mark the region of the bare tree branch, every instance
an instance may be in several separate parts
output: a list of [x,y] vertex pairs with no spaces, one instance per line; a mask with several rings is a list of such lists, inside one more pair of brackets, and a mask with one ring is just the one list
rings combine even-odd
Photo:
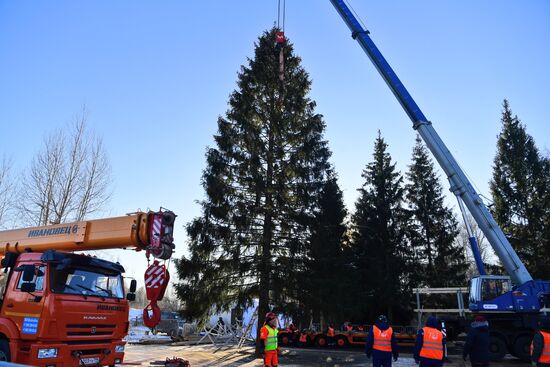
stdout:
[[7,214],[12,204],[13,193],[14,189],[14,184],[12,178],[12,164],[10,160],[5,157],[4,156],[0,162],[0,229],[5,225],[6,219]]
[[73,220],[82,220],[87,216],[100,210],[110,198],[111,171],[109,162],[101,140],[88,130],[88,114],[84,106],[81,112],[67,128],[55,130],[44,139],[43,148],[33,158],[30,169],[24,174],[17,210],[21,221],[28,225],[45,225]]

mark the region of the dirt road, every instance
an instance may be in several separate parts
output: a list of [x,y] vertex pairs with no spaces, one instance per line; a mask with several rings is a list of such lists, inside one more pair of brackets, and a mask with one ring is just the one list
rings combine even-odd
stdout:
[[[244,348],[239,351],[234,348],[218,348],[211,345],[191,346],[147,345],[126,345],[126,356],[124,365],[135,366],[158,366],[163,364],[167,357],[179,357],[189,360],[192,367],[211,367],[215,366],[234,367],[262,367],[261,359],[255,358],[251,347]],[[292,348],[283,348],[280,357],[280,367],[333,367],[344,366],[349,367],[370,366],[364,354],[359,350],[296,349]],[[511,358],[499,363],[491,364],[491,367],[526,367],[530,365]],[[397,362],[392,365],[395,367],[417,367],[410,354],[403,354]],[[471,365],[469,363],[465,364],[458,356],[451,356],[451,362],[444,366],[462,367]]]

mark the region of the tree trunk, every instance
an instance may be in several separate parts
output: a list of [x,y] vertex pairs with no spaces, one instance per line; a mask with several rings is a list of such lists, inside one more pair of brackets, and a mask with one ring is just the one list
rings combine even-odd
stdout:
[[267,157],[267,166],[265,192],[266,197],[261,253],[260,282],[257,331],[256,348],[256,356],[261,354],[260,330],[263,325],[265,315],[269,310],[269,296],[270,284],[271,262],[271,248],[273,225],[273,220],[272,216],[273,208],[272,190],[273,174],[273,158],[272,153],[274,144],[271,129],[269,129],[269,139]]

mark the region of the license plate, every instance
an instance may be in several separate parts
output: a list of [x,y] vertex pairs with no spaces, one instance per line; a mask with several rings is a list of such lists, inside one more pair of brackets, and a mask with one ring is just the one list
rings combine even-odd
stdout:
[[99,362],[99,357],[93,357],[89,358],[83,358],[81,359],[81,363],[85,365],[97,365]]

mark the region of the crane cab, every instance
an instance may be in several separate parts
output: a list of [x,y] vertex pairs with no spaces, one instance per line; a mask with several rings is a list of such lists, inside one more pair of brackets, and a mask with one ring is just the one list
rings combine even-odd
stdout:
[[113,365],[123,362],[125,342],[122,338],[128,333],[128,301],[134,297],[135,281],[130,287],[129,294],[124,291],[123,278],[124,268],[119,264],[84,255],[49,250],[43,253],[8,253],[3,264],[9,270],[0,305],[0,337],[7,342],[0,343],[0,360],[15,361],[23,364],[43,367],[48,366]]
[[486,275],[477,277],[471,279],[470,284],[469,301],[471,311],[513,311],[513,305],[511,301],[511,294],[510,292],[512,288],[511,278],[507,276],[499,276]]
[[533,313],[538,313],[543,306],[545,301],[545,293],[540,293],[547,282],[539,281],[530,281],[519,286],[514,285],[510,277],[506,276],[483,275],[471,279],[470,284],[470,292],[469,307],[471,311],[478,312],[510,312]]

